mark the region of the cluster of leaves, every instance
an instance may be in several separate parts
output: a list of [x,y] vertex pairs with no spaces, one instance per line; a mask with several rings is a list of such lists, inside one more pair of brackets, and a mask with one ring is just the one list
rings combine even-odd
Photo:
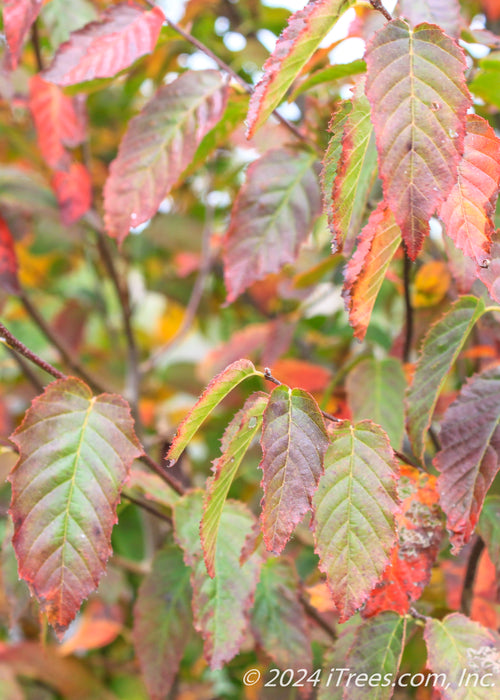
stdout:
[[[10,516],[2,519],[0,693],[7,700],[26,698],[252,697],[241,682],[247,669],[262,670],[262,697],[275,697],[266,669],[278,666],[287,693],[345,698],[392,698],[397,685],[328,684],[329,669],[348,668],[357,675],[414,674],[423,682],[396,688],[399,697],[462,698],[484,697],[500,674],[498,574],[500,570],[500,306],[500,239],[495,231],[500,175],[498,1],[399,1],[392,17],[379,2],[312,0],[294,14],[259,3],[188,1],[179,26],[168,15],[168,3],[76,0],[68,13],[64,0],[3,0],[4,53],[1,67],[0,266],[3,354],[0,417],[3,436],[0,469],[8,482],[0,495]],[[334,57],[351,42],[363,43],[363,57],[340,65]],[[464,673],[490,679],[485,687],[463,684]],[[329,41],[340,20],[347,26],[345,40]],[[269,57],[261,41],[279,35]]]

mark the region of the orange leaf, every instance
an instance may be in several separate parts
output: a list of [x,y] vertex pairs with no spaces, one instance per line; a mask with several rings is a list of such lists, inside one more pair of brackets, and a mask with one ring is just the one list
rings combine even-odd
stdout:
[[418,271],[415,277],[414,287],[413,306],[417,308],[427,307],[436,305],[443,300],[449,288],[451,280],[447,265],[443,262],[439,261],[432,261],[423,265]]
[[324,390],[331,378],[331,372],[324,367],[301,360],[293,358],[278,359],[274,364],[272,370],[273,375],[283,383],[293,388],[297,387],[305,390],[309,392],[320,392]]
[[123,614],[119,605],[107,605],[98,598],[90,601],[78,619],[71,633],[60,646],[59,651],[62,656],[66,656],[75,652],[85,651],[100,648],[109,644],[114,641],[123,628]]

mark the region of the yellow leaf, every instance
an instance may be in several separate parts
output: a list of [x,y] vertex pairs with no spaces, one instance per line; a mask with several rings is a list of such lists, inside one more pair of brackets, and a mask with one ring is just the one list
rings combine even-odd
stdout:
[[413,306],[418,308],[434,306],[440,303],[445,296],[449,288],[451,280],[449,272],[445,263],[440,261],[433,261],[423,265],[418,271],[415,277],[413,299]]

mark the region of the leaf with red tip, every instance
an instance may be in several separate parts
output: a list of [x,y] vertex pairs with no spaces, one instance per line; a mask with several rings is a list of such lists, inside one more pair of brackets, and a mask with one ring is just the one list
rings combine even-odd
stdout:
[[72,148],[82,144],[86,137],[86,122],[81,107],[76,98],[71,98],[65,95],[60,88],[43,80],[39,75],[34,75],[30,80],[29,106],[35,123],[40,151],[48,165],[55,169],[66,169],[69,164],[69,157],[66,151],[66,147]]
[[362,612],[363,617],[368,618],[390,609],[403,615],[409,612],[412,603],[420,597],[424,588],[429,582],[433,565],[437,556],[444,529],[439,506],[439,496],[435,477],[403,464],[398,485],[398,492],[402,502],[400,509],[396,516],[398,535],[398,543],[392,551],[389,563],[381,579],[371,593]]
[[3,6],[3,19],[4,29],[9,50],[10,67],[16,68],[23,44],[43,5],[43,0],[4,0]]
[[335,428],[324,460],[325,470],[313,498],[313,527],[317,553],[320,558],[320,570],[326,573],[328,583],[342,623],[355,613],[366,600],[374,586],[383,573],[396,539],[395,524],[395,514],[398,504],[396,481],[398,471],[387,436],[381,428],[367,420],[354,425],[345,422]]
[[334,237],[331,250],[336,251],[340,242],[337,237],[333,215],[333,209],[334,203],[333,196],[335,179],[336,179],[342,152],[342,140],[347,119],[352,109],[352,105],[350,101],[342,101],[333,114],[328,127],[328,130],[331,135],[325,155],[323,160],[321,174],[321,186],[323,198],[323,208],[327,215],[329,227]]
[[352,100],[352,108],[344,124],[342,140],[342,150],[333,184],[332,203],[332,210],[329,216],[333,224],[334,238],[332,246],[333,253],[342,248],[345,242],[349,253],[352,249],[355,238],[359,234],[366,207],[369,194],[377,172],[377,153],[369,103],[364,92],[365,79],[362,79],[355,89]]
[[420,0],[420,2],[415,2],[415,0],[399,0],[399,6],[400,14],[408,20],[413,27],[423,22],[429,22],[437,25],[451,37],[458,39],[461,31],[461,26],[463,22],[460,15],[460,5],[458,0]]
[[442,449],[437,453],[434,462],[441,474],[438,480],[441,506],[447,517],[447,525],[455,554],[470,539],[478,519],[486,493],[500,468],[500,367],[496,366],[472,377],[462,389],[458,397],[447,410],[441,425],[440,439]]
[[304,667],[309,673],[312,667],[312,654],[309,630],[304,610],[299,599],[299,588],[297,575],[293,563],[284,558],[269,558],[262,567],[259,581],[255,594],[255,600],[251,615],[252,628],[259,644],[276,664],[283,669],[292,668],[295,672]]
[[268,395],[262,392],[256,392],[248,398],[243,407],[234,417],[226,428],[221,443],[221,455],[212,465],[213,474],[207,481],[204,503],[204,511],[200,531],[207,571],[212,578],[215,573],[215,557],[220,520],[226,498],[235,475],[245,454],[261,427],[263,414],[268,401]]
[[199,531],[203,508],[203,492],[197,491],[186,495],[176,505],[174,515],[176,539],[184,551],[184,561],[192,568],[193,608],[196,629],[203,636],[205,656],[212,669],[220,668],[238,653],[248,621],[249,611],[258,580],[261,563],[261,554],[255,551],[240,567],[240,555],[256,524],[255,518],[242,503],[231,501],[226,503],[222,515],[215,561],[215,578],[209,577],[204,563]]
[[288,89],[324,38],[339,18],[354,2],[353,0],[311,0],[305,7],[290,16],[287,27],[280,36],[273,52],[264,65],[262,78],[257,85],[251,98],[247,121],[247,137],[251,138],[255,132],[267,119],[284,97]]
[[494,697],[493,687],[500,685],[500,635],[459,613],[452,613],[442,620],[427,618],[424,634],[428,654],[426,667],[434,674],[435,680],[433,686],[444,700],[489,700]]
[[255,368],[251,361],[243,359],[232,363],[213,379],[180,425],[168,452],[167,459],[171,464],[175,462],[204,421],[217,405],[237,386],[245,379],[252,376],[263,376]]
[[69,40],[60,46],[51,65],[43,74],[44,79],[62,86],[66,86],[97,79],[113,77],[122,70],[132,65],[137,59],[146,54],[151,53],[155,46],[163,23],[165,19],[163,12],[156,6],[150,11],[145,11],[139,6],[132,3],[122,3],[111,7],[101,14],[97,21],[89,23],[81,29],[71,34]]
[[464,155],[458,166],[458,180],[440,209],[439,215],[445,226],[447,233],[464,253],[475,260],[479,266],[484,266],[490,257],[491,239],[494,228],[492,218],[494,207],[500,184],[500,142],[493,129],[484,118],[476,115],[469,115],[467,121],[467,130],[464,142]]
[[491,256],[491,261],[487,267],[482,268],[478,268],[477,273],[482,282],[485,284],[492,299],[499,303],[500,303],[500,232],[496,232],[492,237]]
[[407,411],[408,433],[415,455],[422,460],[425,452],[425,439],[429,428],[436,403],[448,373],[463,347],[474,325],[484,312],[485,306],[483,300],[470,296],[465,296],[458,299],[450,308],[445,315],[432,326],[423,341],[412,382],[407,393]]
[[328,445],[328,439],[322,415],[316,402],[310,394],[300,389],[291,389],[283,385],[275,388],[271,395],[265,412],[261,442],[263,456],[260,466],[263,472],[262,485],[264,493],[261,518],[264,541],[268,550],[279,554],[284,548],[296,526],[311,507],[311,499],[323,470],[323,457]]
[[188,631],[192,624],[190,570],[184,563],[181,550],[176,545],[169,545],[157,553],[153,561],[151,571],[144,579],[140,587],[134,610],[134,626],[133,633],[134,645],[143,674],[144,680],[152,700],[165,700],[168,696],[176,676],[189,636]]
[[14,245],[14,240],[7,224],[0,216],[0,288],[9,293],[16,295],[21,292],[18,278],[18,263]]
[[368,46],[366,53],[367,71],[366,94],[371,104],[385,198],[401,230],[409,256],[415,259],[429,230],[429,219],[449,194],[457,178],[457,167],[463,153],[466,113],[471,103],[464,76],[466,65],[463,50],[436,25],[422,24],[412,30],[403,20],[393,20],[378,31]]
[[313,168],[316,158],[313,152],[284,148],[270,151],[249,166],[246,181],[239,193],[232,211],[230,226],[224,241],[224,270],[228,302],[232,302],[251,284],[271,273],[279,272],[285,264],[294,262],[301,244],[306,240],[314,221],[321,212],[320,190],[317,176]]
[[119,395],[105,394],[95,397],[82,381],[71,377],[53,382],[34,400],[21,425],[10,438],[19,449],[20,457],[9,478],[12,485],[11,513],[15,528],[13,542],[19,564],[19,574],[29,585],[58,635],[62,634],[76,614],[83,600],[96,589],[111,552],[111,531],[117,520],[116,511],[122,487],[133,460],[143,453],[135,435],[129,405]]
[[70,225],[78,220],[90,209],[92,201],[92,183],[89,173],[82,163],[72,162],[68,170],[55,171],[51,183],[56,195],[60,208],[62,221],[66,225]]
[[176,183],[193,158],[202,139],[214,126],[224,113],[228,89],[220,73],[214,70],[187,71],[173,82],[161,87],[137,117],[131,120],[116,157],[110,167],[110,173],[104,189],[105,222],[108,234],[121,242],[128,233],[130,228],[145,222],[156,213],[161,202]]
[[358,247],[346,266],[343,294],[349,316],[349,320],[354,330],[354,334],[359,340],[363,339],[366,333],[375,301],[390,263],[396,252],[401,242],[401,231],[395,221],[392,213],[385,203],[381,202],[371,215],[359,238]]

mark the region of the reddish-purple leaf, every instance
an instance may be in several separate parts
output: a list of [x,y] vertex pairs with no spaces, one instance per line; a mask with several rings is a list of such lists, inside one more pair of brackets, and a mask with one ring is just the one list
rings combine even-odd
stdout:
[[250,361],[245,359],[236,361],[227,367],[212,380],[179,427],[167,455],[167,460],[172,464],[178,459],[180,455],[203,422],[217,405],[242,381],[251,376],[262,376]]
[[32,25],[36,19],[42,7],[43,0],[4,0],[3,6],[3,19],[4,29],[9,50],[10,67],[16,68],[24,41]]
[[391,211],[383,201],[371,215],[359,238],[358,247],[346,267],[343,293],[350,322],[354,330],[355,337],[362,340],[366,334],[374,304],[389,265],[401,242],[401,232]]
[[428,654],[427,666],[434,676],[433,686],[443,700],[493,700],[496,686],[500,685],[500,637],[494,630],[488,629],[459,613],[453,613],[443,619],[427,618],[424,634]]
[[176,183],[192,159],[201,140],[214,126],[224,113],[228,89],[220,73],[213,70],[187,71],[173,82],[161,87],[139,115],[132,119],[120,146],[117,157],[111,164],[110,173],[104,189],[105,209],[105,221],[108,234],[121,242],[128,233],[130,228],[145,222],[156,213],[161,202]]
[[485,284],[492,299],[499,303],[500,303],[500,232],[494,234],[492,238],[491,253],[491,261],[487,267],[483,268],[479,268],[477,273],[482,282]]
[[18,277],[18,263],[13,240],[12,235],[6,222],[0,216],[0,288],[11,294],[20,294],[20,287]]
[[82,143],[86,137],[86,122],[81,103],[75,98],[71,98],[65,95],[60,88],[43,80],[39,75],[35,75],[30,80],[29,106],[35,123],[40,151],[48,165],[55,169],[67,169],[70,159],[65,147],[73,148]]
[[464,22],[461,18],[460,13],[460,5],[458,0],[399,0],[399,6],[400,14],[407,19],[410,23],[414,27],[423,22],[427,22],[438,25],[447,34],[453,38],[458,39],[460,35],[461,27]]
[[467,119],[467,129],[464,142],[464,155],[458,166],[458,180],[441,207],[439,214],[445,225],[446,232],[463,252],[476,261],[481,268],[489,261],[492,235],[494,228],[492,218],[494,207],[500,184],[500,142],[493,129],[484,118],[476,115],[469,115]]
[[353,0],[311,0],[304,8],[291,15],[287,27],[281,35],[272,54],[264,64],[262,77],[257,85],[250,102],[247,123],[247,137],[252,137],[257,129],[263,124],[285,96],[286,92],[319,45],[341,15],[353,4]]
[[470,539],[478,519],[487,492],[500,467],[500,367],[498,366],[472,377],[462,389],[459,395],[446,412],[441,427],[440,438],[442,449],[436,456],[435,463],[441,474],[438,480],[441,506],[447,517],[447,527],[450,533],[450,540],[456,553]]
[[164,13],[156,6],[150,11],[145,11],[139,6],[132,3],[121,3],[108,9],[94,22],[71,34],[69,40],[60,46],[51,65],[43,74],[44,79],[62,86],[66,86],[96,79],[112,77],[129,66],[140,57],[151,52],[156,44],[164,19]]
[[13,543],[19,563],[19,575],[26,580],[58,635],[62,634],[77,612],[82,602],[97,586],[111,552],[111,530],[117,520],[116,511],[122,487],[133,460],[143,453],[133,430],[133,422],[127,402],[117,395],[105,394],[95,397],[83,382],[74,378],[54,381],[34,400],[21,425],[10,438],[19,449],[20,457],[9,478],[12,486],[11,512],[15,529]]
[[251,615],[251,623],[253,631],[260,645],[277,665],[284,669],[291,668],[296,672],[305,668],[310,672],[312,665],[312,656],[310,635],[306,615],[299,599],[299,584],[293,563],[283,558],[269,558],[262,566],[259,583],[256,589],[254,606]]
[[429,219],[449,194],[457,178],[457,167],[463,153],[466,113],[471,101],[465,82],[464,72],[466,65],[462,49],[437,26],[424,24],[412,29],[403,21],[394,19],[377,32],[367,48],[366,56],[367,68],[366,93],[371,104],[385,198],[400,228],[410,258],[415,259],[429,230]]
[[175,506],[174,516],[176,540],[184,551],[184,560],[192,569],[191,581],[193,590],[193,610],[196,629],[201,633],[204,640],[204,654],[212,669],[220,668],[238,653],[248,621],[249,612],[258,580],[261,563],[261,553],[253,552],[241,566],[240,557],[246,542],[254,530],[256,522],[254,517],[241,502],[228,501],[223,510],[215,560],[215,576],[210,579],[205,566],[199,532],[203,506],[203,492],[195,491],[184,496]]
[[232,211],[230,226],[224,242],[224,270],[228,302],[232,302],[250,285],[268,274],[278,272],[285,264],[294,262],[301,244],[306,240],[314,221],[321,212],[321,198],[318,180],[313,168],[317,156],[311,152],[285,148],[270,151],[249,166],[246,181],[239,193]]
[[188,632],[192,624],[190,572],[184,563],[181,550],[176,546],[170,545],[158,552],[153,560],[151,572],[145,577],[140,587],[134,610],[134,628],[133,632],[134,644],[148,690],[152,700],[164,700],[168,697],[177,673],[189,636]]
[[92,200],[92,184],[89,172],[82,163],[72,162],[67,170],[56,171],[53,176],[51,183],[56,195],[60,208],[62,220],[65,225],[69,225],[75,222],[79,219],[88,211],[91,206]]
[[264,541],[268,550],[277,553],[282,551],[296,526],[311,507],[311,499],[323,470],[323,457],[328,445],[328,439],[322,415],[313,397],[305,391],[281,385],[274,389],[264,414],[263,428],[261,442],[263,457],[260,466],[263,472],[262,485],[264,493],[261,518]]
[[342,623],[355,613],[366,600],[374,586],[383,573],[396,539],[395,514],[398,504],[396,488],[397,468],[388,437],[380,427],[368,421],[353,425],[345,422],[335,427],[324,461],[325,469],[313,498],[313,526],[317,553],[320,558],[320,570],[326,573],[328,583]]

